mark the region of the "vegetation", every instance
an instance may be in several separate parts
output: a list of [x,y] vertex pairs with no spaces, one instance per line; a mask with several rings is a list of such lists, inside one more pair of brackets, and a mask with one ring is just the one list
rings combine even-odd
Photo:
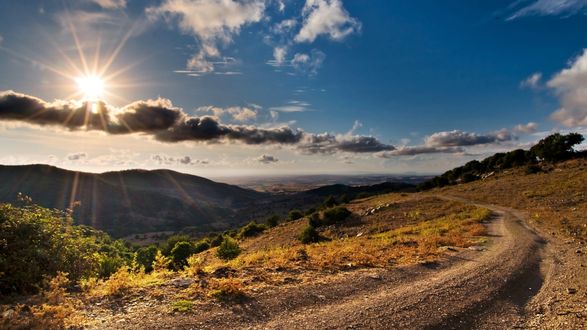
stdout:
[[26,197],[21,197],[22,206],[7,204],[0,204],[0,292],[4,293],[19,292],[36,292],[40,289],[45,278],[55,276],[59,273],[67,273],[68,279],[75,282],[88,277],[107,277],[123,265],[131,264],[132,254],[128,247],[121,241],[114,241],[106,234],[84,226],[73,226],[71,212],[67,212],[44,208],[34,204]]
[[294,209],[295,210],[291,210],[288,215],[288,218],[293,221],[303,217],[303,213],[300,210]]
[[572,133],[565,135],[556,133],[541,140],[529,150],[518,149],[505,153],[498,153],[481,161],[474,160],[469,162],[463,166],[452,169],[443,174],[423,183],[419,187],[420,190],[426,190],[431,188],[470,182],[474,181],[493,174],[502,170],[523,166],[528,166],[527,174],[536,173],[540,171],[539,162],[547,162],[554,163],[578,157],[585,157],[585,153],[575,151],[573,147],[583,141],[583,136],[577,133]]
[[216,253],[217,257],[223,260],[230,260],[235,258],[242,252],[237,242],[233,239],[227,236],[225,236]]
[[257,235],[261,233],[267,229],[266,225],[258,224],[256,222],[252,221],[240,229],[238,236],[240,238],[252,237]]
[[193,245],[189,242],[181,241],[183,242],[177,242],[171,252],[171,257],[173,268],[177,270],[182,269],[187,265],[187,259],[195,252]]
[[276,227],[279,223],[280,218],[279,217],[278,215],[274,214],[267,219],[266,223],[269,228],[271,228]]
[[311,224],[308,224],[308,225],[301,233],[299,238],[301,242],[305,244],[316,243],[320,241],[322,239],[315,227]]
[[155,246],[151,245],[151,246],[141,248],[137,250],[135,258],[136,263],[140,266],[147,272],[151,272],[153,269],[153,263],[157,254],[158,250]]

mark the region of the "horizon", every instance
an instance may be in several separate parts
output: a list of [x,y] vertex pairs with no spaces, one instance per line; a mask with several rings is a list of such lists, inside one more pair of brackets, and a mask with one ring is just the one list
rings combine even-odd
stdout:
[[326,175],[433,175],[498,152],[527,147],[553,132],[587,134],[587,46],[578,32],[587,28],[587,4],[574,0],[560,6],[548,1],[498,1],[480,4],[382,1],[364,5],[357,2],[337,0],[283,1],[279,0],[203,1],[156,0],[150,1],[100,0],[66,1],[61,3],[34,1],[22,3],[0,0],[0,8],[4,14],[0,29],[0,145],[4,151],[0,158],[3,165],[46,164],[70,170],[98,173],[131,169],[166,169],[209,178]]

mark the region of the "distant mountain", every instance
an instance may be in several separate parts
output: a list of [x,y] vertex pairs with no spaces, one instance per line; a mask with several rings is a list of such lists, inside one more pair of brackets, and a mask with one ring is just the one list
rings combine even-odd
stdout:
[[25,165],[23,166],[0,166],[0,202],[15,202],[18,193],[22,193],[32,198],[34,202],[47,207],[63,209],[70,207],[72,201],[79,201],[79,205],[74,208],[74,218],[78,224],[86,224],[105,231],[116,237],[137,233],[169,230],[174,231],[190,226],[202,231],[223,230],[244,223],[250,219],[236,217],[237,210],[248,206],[258,200],[266,199],[270,195],[230,185],[216,182],[200,177],[167,170],[131,170],[98,174],[70,171],[47,165]]

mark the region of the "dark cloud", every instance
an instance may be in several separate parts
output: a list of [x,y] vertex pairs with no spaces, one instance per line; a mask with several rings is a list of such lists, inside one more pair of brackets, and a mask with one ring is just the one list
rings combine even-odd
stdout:
[[374,137],[370,136],[337,136],[327,133],[321,134],[306,134],[305,139],[298,145],[298,149],[305,154],[333,154],[337,152],[362,153],[371,153],[395,150],[394,146],[382,143]]
[[50,103],[34,97],[9,91],[0,93],[0,120],[7,120],[25,122],[30,124],[58,126],[70,130],[99,130],[112,134],[144,133],[152,136],[157,140],[164,142],[178,142],[182,141],[215,142],[222,140],[231,140],[238,141],[248,144],[293,144],[299,142],[302,138],[304,132],[287,127],[264,129],[253,126],[225,125],[219,122],[217,118],[208,116],[196,117],[190,117],[179,108],[173,107],[170,100],[164,99],[137,101],[119,109],[114,108],[102,102],[92,104],[84,102],[66,101],[57,101]]
[[264,154],[255,159],[259,162],[266,164],[275,163],[279,161],[279,159],[271,155],[268,155]]
[[67,155],[67,159],[72,161],[76,161],[81,160],[87,158],[87,153],[83,152],[80,152],[76,153],[72,153]]
[[67,129],[78,129],[83,127],[89,130],[108,130],[107,126],[110,121],[106,104],[100,102],[96,103],[93,108],[87,108],[92,105],[83,102],[65,101],[56,101],[52,103],[48,103],[38,98],[10,91],[0,93],[0,120],[5,120],[20,121],[38,125],[55,125],[63,127]]
[[402,147],[395,150],[378,153],[377,156],[383,158],[391,158],[395,156],[412,156],[422,154],[447,153],[463,153],[464,149],[461,147],[439,147],[417,146],[405,146],[407,147]]
[[425,141],[426,146],[431,147],[448,147],[469,146],[493,143],[498,142],[509,141],[513,139],[512,135],[508,130],[504,129],[499,131],[487,134],[481,134],[465,132],[458,130],[439,132],[433,134],[427,137]]

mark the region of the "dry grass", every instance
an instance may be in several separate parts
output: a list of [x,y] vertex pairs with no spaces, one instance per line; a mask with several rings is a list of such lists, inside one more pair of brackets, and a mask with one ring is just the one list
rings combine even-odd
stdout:
[[523,169],[514,169],[496,175],[485,180],[435,190],[436,193],[442,193],[505,206],[527,211],[528,218],[549,231],[587,241],[587,221],[585,216],[587,212],[587,160],[578,159],[562,163],[550,168],[548,172],[535,174],[525,174]]

